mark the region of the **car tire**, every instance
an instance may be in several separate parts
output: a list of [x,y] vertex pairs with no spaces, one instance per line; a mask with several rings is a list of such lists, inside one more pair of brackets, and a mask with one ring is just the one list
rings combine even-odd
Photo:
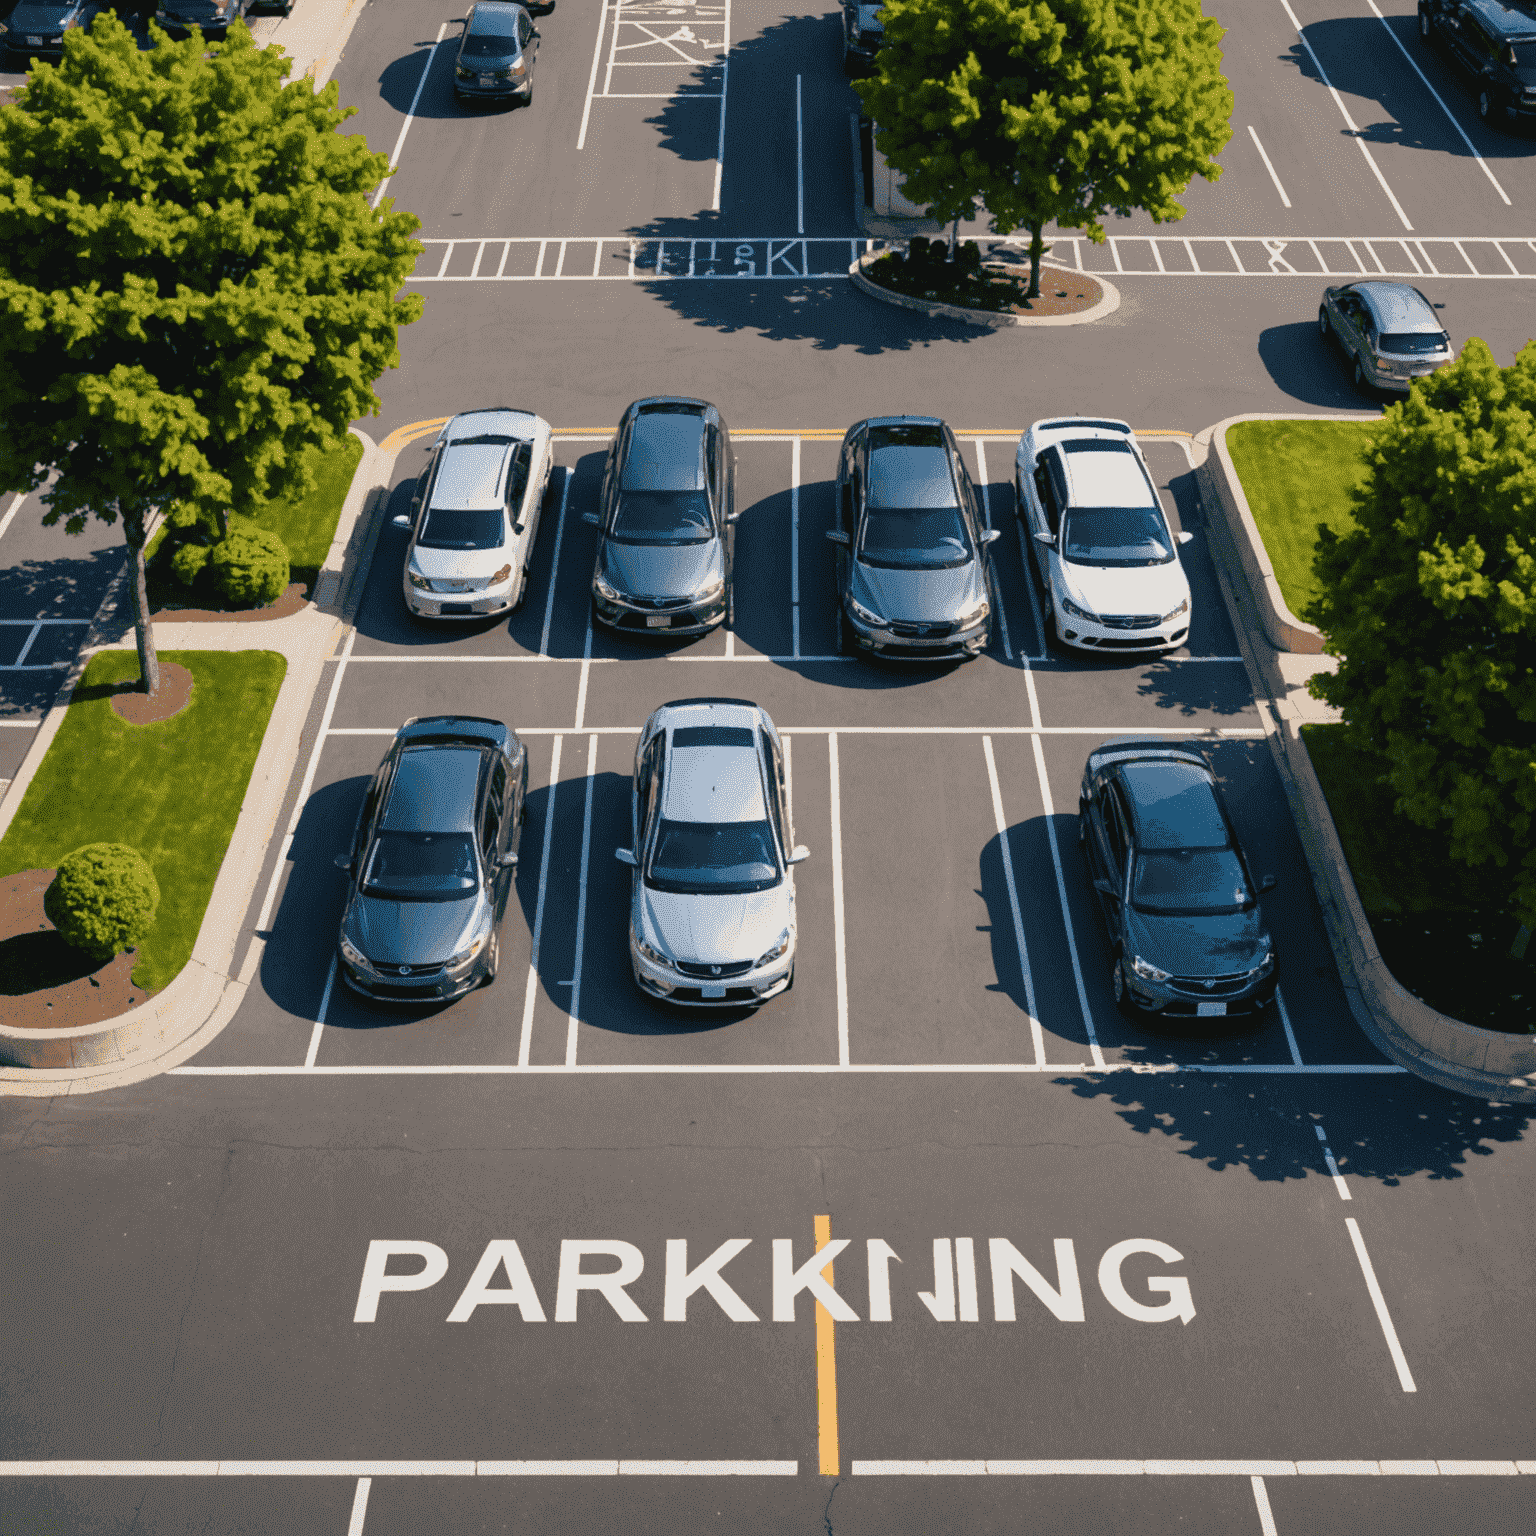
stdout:
[[1490,91],[1486,88],[1481,88],[1478,93],[1477,108],[1479,117],[1486,125],[1495,123],[1499,114],[1496,111]]
[[1356,390],[1366,394],[1374,394],[1374,388],[1366,374],[1361,359],[1357,355],[1354,361],[1353,380]]
[[1420,38],[1426,45],[1432,42],[1432,30],[1428,13],[1421,7],[1418,14],[1418,29]]
[[481,987],[490,987],[496,979],[499,963],[499,932],[493,928],[490,940],[488,953],[484,971],[480,983]]
[[1326,307],[1319,307],[1319,329],[1321,337],[1326,341],[1331,341],[1333,337],[1333,330],[1327,314]]
[[1125,979],[1120,957],[1116,955],[1112,963],[1111,988],[1117,1009],[1126,1017],[1135,1017],[1135,1011]]
[[1086,815],[1087,809],[1086,802],[1080,800],[1078,810],[1077,833],[1077,841],[1080,848],[1086,850],[1087,845],[1086,824]]

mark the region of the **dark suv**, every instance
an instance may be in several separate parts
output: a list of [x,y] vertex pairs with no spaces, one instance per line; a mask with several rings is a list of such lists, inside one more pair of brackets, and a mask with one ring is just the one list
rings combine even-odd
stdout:
[[850,76],[867,74],[872,71],[877,53],[884,40],[884,30],[880,4],[857,0],[844,0],[843,11],[844,44],[843,59],[845,73]]
[[1418,0],[1419,35],[1425,43],[1439,46],[1469,79],[1476,94],[1479,116],[1486,122],[1526,127],[1536,121],[1536,20],[1527,10],[1492,0]]

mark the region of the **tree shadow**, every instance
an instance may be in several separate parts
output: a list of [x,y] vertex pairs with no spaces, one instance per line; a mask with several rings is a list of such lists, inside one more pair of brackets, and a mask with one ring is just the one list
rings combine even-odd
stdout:
[[0,571],[0,613],[7,617],[56,617],[89,621],[124,562],[125,552],[121,542],[80,555],[64,555],[46,560],[23,560]]
[[1315,407],[1359,412],[1381,404],[1354,388],[1346,355],[1337,344],[1321,335],[1316,317],[1265,328],[1258,337],[1258,356],[1275,384],[1289,397]]
[[1251,687],[1245,668],[1238,662],[1230,663],[1191,664],[1176,658],[1152,663],[1137,686],[1137,695],[1186,719],[1214,716],[1229,718],[1252,712],[1254,706]]

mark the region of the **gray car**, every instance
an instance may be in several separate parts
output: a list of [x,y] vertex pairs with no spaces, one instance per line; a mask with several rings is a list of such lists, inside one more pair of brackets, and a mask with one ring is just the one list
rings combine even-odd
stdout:
[[505,0],[477,0],[466,17],[454,73],[454,92],[457,100],[497,100],[524,105],[532,103],[533,79],[540,37],[525,6]]
[[636,984],[649,997],[688,1007],[753,1008],[785,992],[794,984],[796,925],[793,867],[809,856],[806,847],[795,845],[784,747],[769,716],[752,701],[698,697],[664,704],[647,719],[636,751],[631,846],[616,850],[616,858],[633,869],[629,951]]
[[905,660],[945,660],[976,656],[989,644],[994,603],[989,547],[1001,534],[987,527],[953,433],[939,418],[897,416],[866,419],[847,429],[839,458],[836,507],[839,526],[826,535],[836,546],[841,643],[869,654]]
[[498,927],[512,886],[527,787],[526,752],[516,733],[500,721],[466,715],[413,718],[402,727],[370,784],[356,825],[351,852],[335,860],[352,878],[339,935],[340,973],[356,992],[381,1000],[424,1003],[447,1002],[495,979],[499,957]]
[[1429,300],[1417,288],[1399,282],[1367,281],[1327,289],[1318,315],[1321,336],[1336,340],[1354,364],[1353,374],[1356,387],[1407,393],[1414,379],[1424,377],[1452,360],[1451,342]]
[[699,635],[733,620],[731,588],[735,524],[735,462],[728,429],[717,408],[705,401],[678,397],[653,397],[633,402],[626,410],[611,445],[601,487],[599,510],[585,516],[601,528],[592,581],[593,616],[616,630],[672,636]]

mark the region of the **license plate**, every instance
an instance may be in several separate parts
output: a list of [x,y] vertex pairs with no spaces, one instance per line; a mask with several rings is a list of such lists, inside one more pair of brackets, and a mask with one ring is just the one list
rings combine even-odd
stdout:
[[42,44],[43,39],[38,36],[29,36],[27,39],[28,44],[36,46]]
[[669,615],[662,614],[660,615],[647,615],[646,620],[647,626],[653,628],[660,628],[669,627],[671,620]]
[[455,615],[460,616],[473,614],[473,605],[469,603],[457,603],[443,602],[440,610],[443,615]]
[[1216,1017],[1225,1016],[1227,1012],[1227,1003],[1223,1001],[1199,1001],[1196,1008],[1197,1016],[1204,1017]]
[[481,87],[490,87],[494,85],[495,81],[493,76],[489,74],[480,74],[478,83]]
[[703,985],[701,989],[701,998],[708,1000],[723,1000],[727,989],[722,985]]

